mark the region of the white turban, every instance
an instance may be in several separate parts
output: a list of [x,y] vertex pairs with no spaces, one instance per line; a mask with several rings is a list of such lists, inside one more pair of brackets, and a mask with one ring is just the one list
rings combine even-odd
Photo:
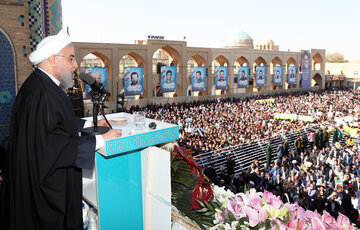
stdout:
[[44,39],[37,45],[36,50],[32,52],[29,56],[29,58],[30,62],[34,65],[36,65],[40,63],[50,57],[50,56],[58,53],[71,42],[70,38],[66,31],[62,29],[57,35],[49,36]]

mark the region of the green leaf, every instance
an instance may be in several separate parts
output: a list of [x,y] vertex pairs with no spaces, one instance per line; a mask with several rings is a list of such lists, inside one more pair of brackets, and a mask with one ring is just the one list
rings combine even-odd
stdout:
[[209,210],[207,208],[203,208],[201,209],[195,209],[194,211],[201,213],[207,212]]
[[221,209],[221,203],[216,197],[215,199],[212,203],[213,206],[218,209]]
[[204,202],[207,208],[213,211],[214,211],[214,208],[210,203]]
[[265,225],[265,229],[271,229],[271,221],[269,220],[267,220]]
[[290,220],[290,214],[292,213],[288,212],[284,218],[283,221],[286,225]]
[[236,218],[230,210],[228,213],[229,220],[232,222],[237,220],[236,219]]
[[238,220],[239,224],[240,225],[244,225],[244,222],[249,220],[248,219],[247,217],[243,217]]
[[202,215],[209,216],[214,216],[215,213],[213,212],[207,212]]
[[206,221],[201,222],[202,224],[207,226],[212,227],[214,226],[214,224]]
[[219,225],[218,228],[220,230],[225,230],[225,228],[221,225]]
[[195,200],[201,207],[206,208],[207,208],[202,201],[195,199]]

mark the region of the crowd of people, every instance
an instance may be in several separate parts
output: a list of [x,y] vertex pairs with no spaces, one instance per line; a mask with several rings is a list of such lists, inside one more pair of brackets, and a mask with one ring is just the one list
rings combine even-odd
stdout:
[[[230,154],[220,155],[226,157],[225,169],[217,174],[214,164],[210,164],[204,170],[205,175],[214,183],[227,188],[235,193],[244,191],[244,186],[253,187],[260,191],[266,190],[280,196],[284,202],[297,202],[306,209],[315,210],[321,213],[325,210],[336,218],[340,212],[348,216],[353,223],[358,223],[360,207],[360,148],[352,139],[347,137],[344,146],[339,143],[345,138],[336,117],[349,119],[356,123],[359,118],[359,110],[360,98],[356,91],[346,88],[310,92],[303,92],[264,97],[236,98],[221,99],[209,101],[197,101],[186,103],[160,105],[152,104],[146,107],[147,117],[179,125],[180,131],[179,145],[193,151],[194,155],[206,152],[212,152],[230,146],[250,144],[261,139],[267,141],[268,145],[266,149],[266,161],[260,164],[257,158],[246,171],[239,174],[235,172],[236,165]],[[286,121],[274,118],[274,113],[311,116],[314,120],[313,124],[329,124],[333,129],[319,129],[306,135],[298,136],[291,144],[286,137],[286,133],[296,130],[310,127],[310,123],[299,121]],[[276,154],[272,153],[270,145],[275,138],[280,139],[281,143],[276,148]],[[258,100],[272,98],[266,102]],[[139,110],[138,107],[130,110]]]
[[[314,133],[310,133],[307,138],[314,136],[315,141],[310,146],[310,142],[303,143],[301,138],[297,138],[292,144],[286,141],[280,143],[277,149],[276,157],[272,160],[260,164],[258,158],[253,162],[246,171],[236,175],[234,170],[235,166],[235,162],[228,155],[226,163],[226,169],[222,171],[220,175],[217,175],[212,163],[203,171],[212,182],[220,186],[224,186],[228,189],[235,193],[244,192],[244,188],[254,188],[258,191],[262,191],[266,190],[280,196],[284,202],[296,202],[306,210],[317,211],[322,214],[324,210],[331,214],[335,218],[341,213],[349,217],[352,222],[360,225],[358,219],[360,212],[360,146],[350,137],[343,137],[339,129],[332,132],[324,131],[320,129]],[[345,138],[344,144],[340,144],[341,139]]]
[[[259,96],[247,98],[231,98],[206,101],[198,101],[160,105],[156,104],[149,104],[145,109],[147,112],[147,117],[179,125],[180,131],[179,145],[193,151],[194,156],[201,153],[218,150],[226,147],[247,144],[262,139],[281,137],[286,132],[308,127],[310,123],[300,121],[288,122],[274,118],[274,113],[303,115],[312,116],[315,120],[314,124],[321,124],[325,122],[334,123],[334,119],[335,115],[344,117],[349,116],[356,117],[358,112],[357,105],[360,101],[360,97],[353,90],[344,88],[342,89],[323,90],[315,92],[302,92],[272,96]],[[131,107],[130,112],[141,109],[138,107]],[[267,102],[259,102],[259,99],[265,99],[272,98]]]

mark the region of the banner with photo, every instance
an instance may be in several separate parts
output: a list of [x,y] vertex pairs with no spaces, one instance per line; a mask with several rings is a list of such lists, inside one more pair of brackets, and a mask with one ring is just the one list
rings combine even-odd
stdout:
[[256,69],[256,87],[260,87],[265,86],[266,82],[266,67],[264,66],[257,66]]
[[206,89],[206,67],[193,67],[191,73],[191,79],[192,91],[205,91]]
[[309,50],[302,50],[301,55],[302,53],[302,72],[301,83],[302,81],[301,87],[303,88],[310,87],[311,85],[310,70],[311,72],[311,59]]
[[288,83],[289,85],[293,85],[296,84],[296,66],[289,66],[288,69]]
[[215,67],[215,83],[216,89],[227,89],[228,81],[228,70],[227,66],[219,66]]
[[143,93],[143,67],[126,67],[124,75],[125,85],[124,92],[125,90],[125,95],[142,95]]
[[[107,80],[108,72],[108,68],[106,67],[86,67],[85,69],[85,73],[90,75],[93,76],[98,83],[102,83],[107,90],[108,88],[108,78]],[[90,90],[91,92],[91,87],[87,84],[85,84],[85,98],[89,99],[90,97],[91,99],[91,95],[89,95]]]
[[177,67],[175,66],[162,66],[161,69],[161,79],[160,83],[161,87],[161,92],[175,92],[177,88]]
[[239,88],[248,88],[249,86],[249,67],[247,66],[241,66],[239,70],[237,79],[238,87]]
[[282,66],[274,66],[273,82],[273,85],[282,85],[283,79],[283,77]]

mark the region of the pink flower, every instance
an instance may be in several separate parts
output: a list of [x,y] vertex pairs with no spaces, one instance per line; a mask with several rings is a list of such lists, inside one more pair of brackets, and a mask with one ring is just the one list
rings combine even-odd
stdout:
[[323,222],[327,224],[331,224],[335,222],[335,218],[330,215],[327,211],[323,210]]
[[262,197],[266,202],[267,203],[269,204],[271,202],[273,195],[272,193],[265,190],[263,193]]
[[301,219],[298,220],[298,225],[296,229],[301,230],[306,230],[307,228],[307,226],[305,220]]
[[258,212],[254,209],[250,207],[246,206],[243,207],[244,211],[249,219],[249,223],[251,227],[255,227],[259,222]]
[[296,228],[297,224],[297,220],[295,215],[294,214],[290,214],[290,219],[287,225],[289,228]]
[[310,222],[314,216],[315,217],[321,219],[322,219],[321,215],[316,212],[316,213],[312,211],[308,210],[305,211],[305,216],[308,221]]
[[262,197],[266,202],[266,203],[271,205],[278,209],[283,203],[279,198],[272,194],[272,193],[265,190]]
[[251,207],[256,208],[254,209],[259,210],[262,203],[261,197],[260,196],[256,194],[255,196],[250,199],[248,205]]
[[272,205],[276,208],[280,208],[283,203],[281,199],[279,197],[273,196],[272,203]]
[[243,199],[241,195],[240,194],[236,194],[235,197],[236,201],[242,203],[243,203]]
[[296,216],[298,219],[305,220],[306,215],[305,214],[305,210],[300,206],[299,205],[296,211]]
[[[281,221],[277,219],[274,220],[275,224],[274,223],[272,229],[277,230],[275,229],[286,230],[296,230],[296,228],[290,228],[285,224]],[[278,225],[278,229],[277,227]]]
[[267,213],[266,209],[262,208],[260,208],[259,211],[259,219],[261,222],[265,222],[267,218],[266,219]]
[[349,218],[340,213],[339,214],[337,218],[337,223],[341,225],[350,226],[351,224]]
[[222,215],[220,213],[216,213],[218,220],[219,218],[219,223],[222,224],[224,223],[224,219]]
[[233,200],[228,203],[228,209],[238,220],[241,217],[243,217],[245,213],[244,212],[242,209],[242,205],[237,202]]
[[314,217],[312,218],[311,219],[312,227],[317,230],[326,230],[325,226],[318,217]]

